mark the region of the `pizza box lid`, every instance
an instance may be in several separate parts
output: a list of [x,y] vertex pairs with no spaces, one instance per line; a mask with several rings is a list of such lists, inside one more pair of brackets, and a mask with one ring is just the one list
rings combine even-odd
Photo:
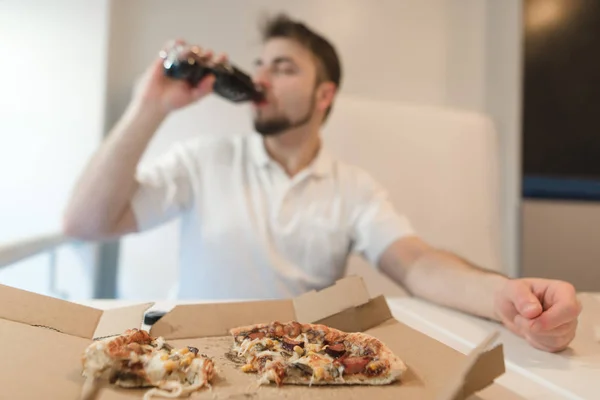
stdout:
[[81,357],[86,347],[96,338],[115,335],[133,327],[139,327],[144,313],[154,303],[147,303],[105,311],[3,285],[0,286],[0,398],[37,399],[77,399],[81,392],[83,381],[81,374]]
[[[175,307],[152,326],[150,333],[155,336],[162,336],[176,347],[190,345],[221,354],[232,344],[228,331],[233,327],[276,320],[295,320],[308,323],[322,323],[346,331],[361,331],[382,339],[407,365],[409,370],[401,381],[388,386],[347,386],[325,387],[288,386],[280,388],[273,386],[253,386],[256,376],[225,366],[225,357],[215,357],[215,366],[219,374],[211,389],[192,394],[191,398],[255,399],[272,398],[359,399],[364,397],[457,400],[466,399],[492,384],[505,370],[502,345],[491,346],[493,337],[466,356],[394,319],[384,297],[370,298],[363,280],[358,277],[346,277],[327,289],[310,292],[293,299],[229,303],[180,305]],[[141,326],[144,312],[152,303],[104,311],[0,285],[0,341],[3,355],[0,359],[0,399],[3,393],[19,394],[19,399],[58,398],[78,398],[84,382],[81,373],[81,354],[94,338],[116,335],[130,328]],[[145,390],[119,389],[106,385],[99,391],[98,400],[141,399]]]

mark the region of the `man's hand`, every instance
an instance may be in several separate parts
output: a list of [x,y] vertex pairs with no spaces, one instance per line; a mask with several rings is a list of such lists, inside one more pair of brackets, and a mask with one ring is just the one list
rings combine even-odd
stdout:
[[[204,77],[194,88],[186,81],[173,79],[166,76],[163,71],[163,58],[157,58],[148,68],[137,83],[134,92],[134,103],[143,106],[151,105],[153,110],[166,114],[174,110],[182,108],[195,102],[212,92],[215,77],[212,73]],[[163,52],[173,45],[182,47],[180,58],[194,58],[197,63],[224,62],[228,59],[224,54],[214,58],[212,50],[203,49],[198,46],[191,46],[180,39],[174,42],[166,44]]]
[[564,281],[531,278],[533,279],[516,279],[507,281],[495,296],[495,312],[499,320],[514,333],[524,338],[533,346],[541,350],[552,352],[557,352],[565,349],[574,340],[579,315],[581,311],[581,305],[576,296],[575,288],[570,284]]

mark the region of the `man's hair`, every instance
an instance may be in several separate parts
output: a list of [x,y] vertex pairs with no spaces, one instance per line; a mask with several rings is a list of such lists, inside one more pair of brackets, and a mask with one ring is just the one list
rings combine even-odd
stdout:
[[[342,73],[340,61],[337,53],[333,45],[326,39],[309,28],[303,23],[293,20],[285,14],[279,14],[274,17],[265,20],[261,29],[263,43],[274,38],[288,38],[296,41],[310,51],[317,60],[317,84],[327,81],[332,81],[338,90],[340,86]],[[326,119],[331,110],[331,106],[326,110],[324,119]]]

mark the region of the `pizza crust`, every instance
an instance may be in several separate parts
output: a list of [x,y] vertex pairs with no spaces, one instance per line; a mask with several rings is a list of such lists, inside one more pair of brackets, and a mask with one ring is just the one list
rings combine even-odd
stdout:
[[267,324],[255,324],[253,325],[249,325],[237,327],[230,330],[230,334],[235,337],[236,337],[244,333],[267,328],[270,326]]
[[363,376],[362,377],[356,376],[346,376],[343,380],[323,381],[316,381],[306,378],[293,376],[284,378],[282,382],[285,384],[316,386],[341,385],[387,385],[392,383],[397,380],[398,376],[390,376],[383,378],[375,378]]

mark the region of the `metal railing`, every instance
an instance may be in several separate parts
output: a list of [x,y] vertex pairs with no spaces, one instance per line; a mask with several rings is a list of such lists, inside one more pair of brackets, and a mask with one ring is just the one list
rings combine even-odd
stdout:
[[0,245],[0,270],[28,258],[47,253],[49,257],[49,278],[48,287],[49,291],[58,297],[64,299],[68,296],[57,288],[56,281],[57,268],[56,263],[56,251],[61,246],[73,241],[61,233],[50,233],[31,237]]
[[[66,294],[59,290],[57,286],[57,253],[60,247],[67,245],[71,246],[81,244],[77,239],[68,237],[59,231],[14,241],[9,243],[0,244],[0,271],[28,258],[48,254],[49,277],[48,290],[55,295],[62,298],[66,298]],[[98,249],[92,266],[92,298],[115,298],[117,289],[117,279],[119,256],[119,241],[105,243],[97,242],[93,243]]]
[[50,233],[48,234],[36,236],[4,244],[0,244],[0,269],[8,266],[24,259],[43,253],[50,251],[64,244],[71,242],[73,240],[60,233]]

